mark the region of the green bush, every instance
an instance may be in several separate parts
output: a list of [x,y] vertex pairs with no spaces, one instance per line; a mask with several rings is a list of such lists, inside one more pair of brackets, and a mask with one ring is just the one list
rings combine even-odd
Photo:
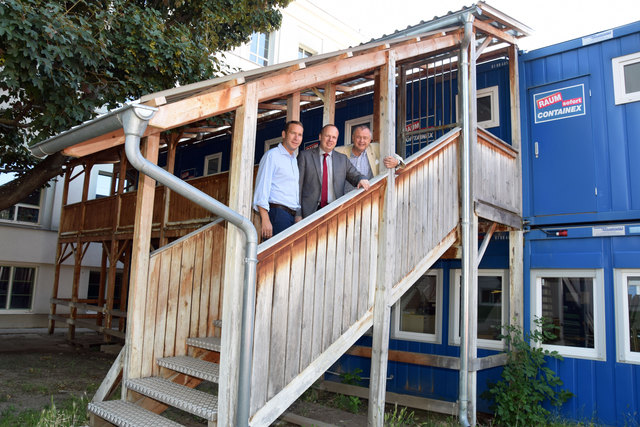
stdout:
[[553,371],[547,367],[545,357],[550,357],[560,360],[564,360],[557,352],[544,349],[538,344],[556,338],[553,332],[554,326],[546,319],[537,317],[534,321],[535,326],[531,332],[524,334],[519,326],[508,325],[503,327],[505,334],[501,336],[506,341],[508,358],[502,373],[502,380],[491,386],[483,397],[495,400],[495,424],[509,427],[541,425],[546,423],[550,414],[549,410],[545,409],[542,404],[547,401],[558,408],[574,394],[560,388],[563,384]]

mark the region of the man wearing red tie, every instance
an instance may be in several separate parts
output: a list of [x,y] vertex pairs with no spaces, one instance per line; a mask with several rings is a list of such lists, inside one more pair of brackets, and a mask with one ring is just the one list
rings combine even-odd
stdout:
[[346,180],[357,188],[369,189],[369,182],[353,165],[346,155],[334,151],[339,133],[337,127],[332,124],[328,124],[323,127],[319,137],[319,146],[300,152],[297,159],[300,177],[300,194],[301,208],[297,215],[296,220],[306,217],[340,197],[344,194],[344,184]]

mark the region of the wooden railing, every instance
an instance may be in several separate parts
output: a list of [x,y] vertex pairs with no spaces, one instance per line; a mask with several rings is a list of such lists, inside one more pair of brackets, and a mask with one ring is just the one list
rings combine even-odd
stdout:
[[149,276],[144,307],[144,328],[138,328],[142,336],[135,337],[135,342],[138,349],[130,359],[130,378],[158,375],[159,367],[155,362],[157,358],[184,355],[187,351],[186,339],[190,337],[202,337],[219,335],[220,331],[215,329],[213,322],[221,319],[222,301],[222,275],[221,268],[224,258],[225,224],[222,220],[218,220],[152,253],[149,264]]
[[521,211],[520,205],[521,195],[520,168],[518,151],[505,142],[483,129],[478,127],[478,142],[475,147],[473,160],[475,165],[473,176],[475,199],[482,202],[512,213],[520,215]]
[[[261,425],[270,423],[344,353],[372,324],[373,297],[377,278],[379,231],[387,180],[386,175],[375,179],[369,191],[350,194],[312,215],[274,239],[259,246],[251,402],[252,424]],[[407,160],[408,164],[395,181],[397,196],[396,249],[398,253],[394,279],[403,289],[393,293],[398,299],[414,282],[408,283],[403,279],[410,273],[423,274],[454,241],[458,222],[458,188],[457,147],[461,131],[456,129]]]

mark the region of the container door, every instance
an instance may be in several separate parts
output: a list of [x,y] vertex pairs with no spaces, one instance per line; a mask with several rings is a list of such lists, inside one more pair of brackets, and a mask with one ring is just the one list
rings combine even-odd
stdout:
[[530,119],[531,137],[529,150],[531,157],[532,207],[534,216],[560,215],[596,212],[596,184],[588,79],[583,77],[534,88],[529,90],[528,97],[533,113]]

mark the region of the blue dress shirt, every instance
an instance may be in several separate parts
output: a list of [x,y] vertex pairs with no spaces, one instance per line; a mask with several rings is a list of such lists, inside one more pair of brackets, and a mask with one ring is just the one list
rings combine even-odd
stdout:
[[261,159],[257,176],[253,202],[253,208],[257,211],[259,205],[269,212],[269,203],[274,203],[283,205],[291,209],[296,210],[300,208],[299,197],[299,170],[295,154],[290,154],[281,143],[278,146],[268,151]]

